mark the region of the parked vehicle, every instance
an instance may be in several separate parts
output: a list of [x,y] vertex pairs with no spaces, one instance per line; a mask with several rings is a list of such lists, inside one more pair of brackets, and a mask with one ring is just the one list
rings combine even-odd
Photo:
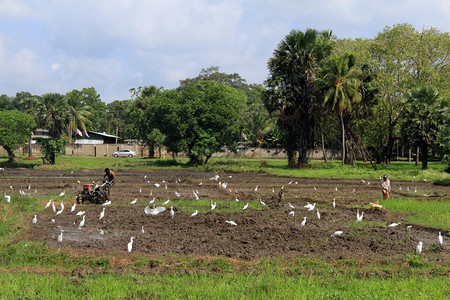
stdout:
[[128,149],[122,149],[124,150],[120,150],[113,153],[113,157],[132,157],[136,156],[136,153]]

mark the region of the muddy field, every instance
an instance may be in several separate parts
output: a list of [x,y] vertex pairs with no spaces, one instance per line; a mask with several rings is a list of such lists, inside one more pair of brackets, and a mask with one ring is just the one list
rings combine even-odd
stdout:
[[[326,259],[387,257],[402,258],[413,253],[419,240],[424,243],[424,256],[437,261],[448,261],[450,252],[450,236],[449,231],[402,222],[404,214],[368,209],[367,204],[380,198],[379,178],[349,179],[329,179],[276,177],[261,173],[219,173],[218,180],[210,180],[216,173],[184,171],[148,171],[116,170],[117,181],[111,192],[112,204],[106,207],[104,219],[98,220],[102,209],[100,205],[89,204],[77,205],[74,212],[69,212],[83,183],[101,180],[104,173],[100,171],[39,171],[20,169],[6,169],[0,175],[0,191],[19,196],[19,188],[27,194],[48,195],[42,206],[51,198],[55,200],[57,210],[60,210],[60,199],[64,199],[65,210],[57,217],[50,207],[37,215],[37,223],[30,228],[30,240],[46,241],[50,246],[98,251],[123,250],[123,255],[128,255],[127,244],[134,236],[133,253],[144,253],[158,255],[220,255],[233,258],[246,259],[265,257],[313,257]],[[392,180],[393,194],[428,201],[440,199],[450,200],[450,188],[435,186],[428,182],[399,182]],[[204,203],[196,217],[189,217],[196,209],[196,201],[193,191],[198,191],[200,200],[217,202],[217,208],[211,211]],[[166,206],[167,210],[155,216],[145,214],[144,209],[147,205]],[[249,208],[240,212],[227,212],[231,206],[236,207],[236,197],[242,207],[249,202]],[[355,225],[357,208],[364,213],[364,222]],[[78,226],[83,217],[75,215],[80,211],[85,211],[85,224],[80,230]],[[277,193],[284,184],[285,190],[283,200],[279,204]],[[444,235],[444,246],[438,246],[438,231]],[[316,208],[311,211],[303,207],[308,203],[316,203]],[[169,211],[170,205],[174,205],[175,217],[171,218]],[[62,227],[63,231],[63,242],[56,241]],[[400,226],[390,228],[386,225],[400,221]],[[330,237],[336,231],[344,231],[340,237]],[[303,217],[307,217],[306,226],[300,227]],[[15,201],[27,201],[24,195]],[[65,190],[65,196],[60,198],[58,194]],[[224,221],[233,221],[238,225],[234,226]],[[408,225],[412,225],[411,231],[406,230]],[[336,198],[336,208],[331,204]],[[135,205],[129,203],[137,198]],[[226,188],[218,185],[226,183]],[[140,233],[143,225],[145,233]],[[162,204],[169,199],[167,206]],[[320,219],[316,216],[319,209]]]

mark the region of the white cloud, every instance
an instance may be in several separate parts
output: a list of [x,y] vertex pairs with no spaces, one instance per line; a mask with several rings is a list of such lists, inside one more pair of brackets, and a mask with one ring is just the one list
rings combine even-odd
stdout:
[[190,1],[176,0],[157,1],[127,0],[50,0],[46,1],[0,0],[0,68],[7,71],[0,72],[0,93],[14,94],[20,90],[38,94],[67,91],[94,86],[105,101],[129,98],[128,88],[146,85],[154,85],[174,89],[182,79],[196,76],[201,69],[214,65],[228,73],[238,73],[250,83],[262,83],[267,75],[266,63],[280,40],[293,29],[305,30],[309,28],[331,29],[338,38],[355,37],[372,38],[386,26],[408,22],[420,30],[424,26],[434,26],[443,31],[450,31],[450,2],[445,0],[413,1],[302,0],[246,0],[194,0]]

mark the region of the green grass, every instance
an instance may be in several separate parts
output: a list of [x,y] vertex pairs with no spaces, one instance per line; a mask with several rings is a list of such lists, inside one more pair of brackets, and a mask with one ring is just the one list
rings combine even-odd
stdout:
[[408,222],[441,228],[450,229],[450,202],[443,200],[420,200],[408,198],[391,198],[383,200],[382,204],[388,209],[392,211],[407,212],[412,214],[403,219]]
[[378,299],[446,299],[450,292],[446,276],[429,278],[413,277],[404,279],[398,278],[359,278],[344,276],[333,276],[326,278],[319,276],[290,276],[282,274],[263,273],[259,274],[229,274],[218,276],[210,274],[193,274],[173,276],[166,276],[154,275],[146,276],[129,274],[125,275],[105,274],[88,276],[81,278],[73,278],[56,274],[32,274],[24,272],[18,273],[0,273],[0,299],[21,299],[25,298],[62,299],[215,299]]
[[0,160],[0,167],[27,167],[50,170],[79,170],[84,169],[93,170],[102,170],[107,166],[114,169],[129,169],[152,170],[164,169],[209,171],[216,172],[266,172],[273,175],[280,176],[305,177],[334,178],[347,178],[377,180],[384,174],[395,180],[422,180],[435,181],[441,184],[447,184],[450,180],[450,174],[443,172],[447,165],[440,162],[429,162],[429,169],[422,172],[421,165],[417,166],[412,162],[393,162],[389,165],[378,165],[376,172],[369,163],[357,162],[353,165],[342,166],[340,161],[331,161],[327,163],[320,161],[310,161],[306,167],[297,169],[287,168],[287,160],[281,159],[255,159],[225,158],[215,157],[211,158],[207,165],[196,167],[191,166],[186,158],[168,159],[127,158],[72,156],[58,157],[55,165],[44,165],[38,160],[24,160],[21,156],[18,163],[11,164],[7,163],[7,157],[3,156]]

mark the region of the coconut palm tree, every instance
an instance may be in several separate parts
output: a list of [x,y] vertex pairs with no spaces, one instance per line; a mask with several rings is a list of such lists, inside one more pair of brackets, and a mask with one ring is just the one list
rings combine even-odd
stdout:
[[90,106],[84,103],[81,99],[80,92],[76,90],[74,90],[66,94],[67,100],[69,106],[70,118],[70,122],[68,128],[69,144],[70,144],[73,133],[76,128],[78,128],[84,132],[86,132],[88,126],[92,126],[92,122],[88,119],[92,115]]
[[355,66],[355,57],[351,54],[344,54],[342,55],[332,55],[325,61],[321,69],[320,76],[318,80],[319,88],[324,92],[323,101],[324,105],[328,105],[331,109],[336,110],[340,117],[342,129],[342,164],[344,164],[346,155],[344,113],[351,112],[353,103],[361,101],[361,97],[360,88],[362,84],[361,78],[362,74],[361,70]]

